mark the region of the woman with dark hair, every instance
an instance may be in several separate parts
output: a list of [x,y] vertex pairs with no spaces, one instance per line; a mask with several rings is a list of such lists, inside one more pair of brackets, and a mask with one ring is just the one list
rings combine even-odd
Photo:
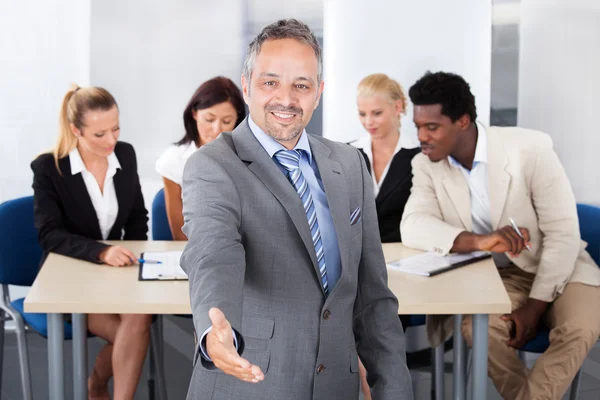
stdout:
[[156,163],[156,171],[163,177],[167,215],[172,235],[174,240],[187,240],[181,229],[183,225],[182,204],[182,177],[185,164],[190,155],[200,147],[214,140],[221,132],[230,131],[239,125],[245,118],[245,107],[243,98],[239,89],[230,79],[223,77],[216,77],[205,82],[197,89],[185,109],[183,115],[185,134],[182,139],[164,151]]

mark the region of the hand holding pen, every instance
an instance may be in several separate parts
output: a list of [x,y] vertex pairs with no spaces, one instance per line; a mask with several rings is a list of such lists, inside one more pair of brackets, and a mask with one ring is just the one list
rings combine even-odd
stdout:
[[121,246],[116,245],[114,246],[110,246],[103,249],[98,256],[98,259],[103,263],[112,266],[119,267],[131,265],[138,261],[134,254],[129,250]]
[[523,249],[531,250],[529,242],[530,236],[527,228],[518,228],[515,223],[513,227],[514,219],[511,224],[490,233],[481,235],[476,235],[476,249],[483,251],[488,251],[496,253],[508,253],[513,257],[517,257]]
[[509,216],[509,220],[513,229],[525,242],[525,246],[527,250],[531,252],[532,250],[529,243],[529,234],[527,239],[524,237],[520,229],[516,224],[513,218]]

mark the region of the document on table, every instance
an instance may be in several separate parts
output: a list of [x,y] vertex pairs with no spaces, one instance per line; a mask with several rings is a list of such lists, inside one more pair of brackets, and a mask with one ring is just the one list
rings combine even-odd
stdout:
[[180,266],[180,259],[183,251],[168,251],[164,252],[149,251],[142,253],[141,258],[149,262],[140,263],[139,275],[138,280],[142,281],[147,280],[187,280],[188,278],[186,274]]
[[387,266],[405,272],[425,276],[432,276],[482,260],[491,257],[490,252],[460,253],[450,254],[446,256],[441,256],[432,252],[428,252],[406,258],[393,262],[387,264]]

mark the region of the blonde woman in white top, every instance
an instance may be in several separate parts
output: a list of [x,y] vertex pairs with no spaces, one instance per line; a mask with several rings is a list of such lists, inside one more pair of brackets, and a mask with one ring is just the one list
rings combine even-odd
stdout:
[[[130,144],[120,142],[119,109],[113,96],[104,89],[96,87],[73,88],[65,95],[61,110],[59,139],[53,153],[41,154],[31,165],[34,175],[34,219],[43,253],[42,262],[50,252],[114,267],[122,267],[137,263],[137,256],[127,249],[127,244],[113,246],[105,245],[102,240],[147,240],[148,220],[137,172],[135,152]],[[89,331],[108,341],[98,355],[92,372],[88,380],[89,399],[109,400],[108,381],[114,376],[114,399],[133,399],[149,344],[152,315],[114,314],[90,314],[87,319]]]
[[245,109],[243,97],[239,89],[230,79],[223,77],[217,77],[203,83],[195,92],[185,109],[183,115],[185,130],[185,135],[180,141],[166,149],[156,162],[156,170],[163,178],[166,208],[170,229],[174,240],[187,240],[181,229],[183,225],[181,184],[184,166],[189,156],[201,146],[211,142],[222,132],[233,130],[245,117]]

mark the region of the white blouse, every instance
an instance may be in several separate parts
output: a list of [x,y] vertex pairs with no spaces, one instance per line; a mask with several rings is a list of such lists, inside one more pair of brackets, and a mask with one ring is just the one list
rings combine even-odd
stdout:
[[379,182],[377,182],[374,171],[373,162],[372,145],[371,136],[367,135],[351,143],[354,147],[362,149],[369,159],[370,167],[374,190],[374,195],[376,198],[384,181],[394,157],[402,148],[401,138],[402,136],[400,135],[393,154],[386,165],[380,178]]
[[182,184],[182,180],[184,167],[187,159],[198,149],[193,141],[183,145],[172,145],[167,148],[157,160],[155,166],[156,171],[162,176],[176,183],[181,186]]
[[113,178],[117,171],[121,166],[114,152],[108,158],[108,169],[105,178],[102,192],[95,177],[86,167],[77,148],[76,148],[69,153],[69,158],[72,176],[81,173],[97,217],[103,240],[107,239],[116,220],[119,208]]

